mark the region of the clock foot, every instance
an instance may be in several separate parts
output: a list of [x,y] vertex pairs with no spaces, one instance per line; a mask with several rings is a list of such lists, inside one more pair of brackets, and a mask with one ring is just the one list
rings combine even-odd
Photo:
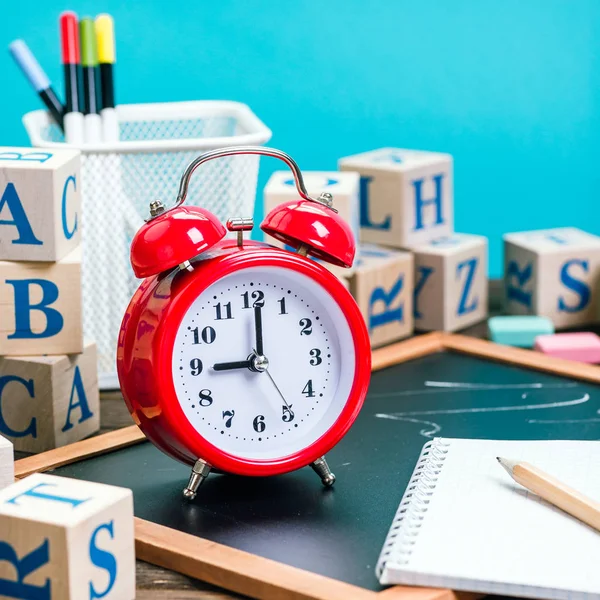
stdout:
[[194,465],[187,485],[183,492],[184,499],[191,500],[195,499],[198,489],[211,471],[211,466],[205,461],[198,459]]
[[331,471],[326,461],[325,457],[319,458],[310,465],[320,478],[324,486],[331,487],[335,483],[336,477]]

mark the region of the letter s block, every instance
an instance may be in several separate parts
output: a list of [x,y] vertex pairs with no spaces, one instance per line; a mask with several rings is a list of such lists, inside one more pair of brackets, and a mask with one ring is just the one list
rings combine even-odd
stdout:
[[43,474],[36,474],[19,481],[0,491],[0,598],[15,598],[43,600],[133,600],[135,596],[135,570],[133,502],[131,490],[107,485]]
[[380,346],[409,336],[413,331],[413,258],[410,253],[396,251],[372,245],[362,245],[354,273],[349,280],[349,288],[359,307],[367,325],[372,347]]
[[415,328],[419,330],[433,330],[454,331],[465,328],[486,318],[488,311],[488,288],[487,259],[488,247],[487,238],[475,235],[455,233],[451,236],[437,239],[430,242],[413,248],[415,259],[415,279],[414,308]]
[[62,446],[84,438],[99,430],[99,395],[97,381],[97,360],[95,343],[88,343],[82,354],[0,358],[0,434],[12,442],[16,450],[36,453]]
[[76,150],[48,150],[29,148],[0,147],[0,260],[23,261],[58,261],[79,246],[81,237],[81,195],[80,152]]
[[391,148],[377,150],[343,158],[338,162],[341,171],[357,171],[360,175],[360,213],[361,241],[407,249],[453,233],[453,184],[452,157],[448,154]]
[[600,237],[596,236],[575,228],[558,228],[554,229],[506,234],[504,238],[505,262],[505,309],[508,314],[545,316],[551,319],[556,329],[595,323],[599,318],[600,250]]
[[12,443],[7,439],[0,435],[0,490],[6,487],[14,482],[14,452]]
[[0,261],[0,356],[38,355],[43,354],[66,354],[82,352],[83,346],[81,272],[81,250],[79,247],[66,257],[55,263],[37,263]]

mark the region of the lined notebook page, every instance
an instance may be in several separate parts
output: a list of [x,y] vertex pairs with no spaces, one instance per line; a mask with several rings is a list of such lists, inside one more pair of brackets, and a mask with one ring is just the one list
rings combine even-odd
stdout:
[[381,583],[388,584],[396,583],[435,586],[499,594],[562,599],[577,598],[600,598],[600,534],[517,484],[496,461],[497,456],[529,462],[592,498],[600,500],[600,441],[503,441],[449,439],[437,438],[425,446],[388,537],[377,568]]

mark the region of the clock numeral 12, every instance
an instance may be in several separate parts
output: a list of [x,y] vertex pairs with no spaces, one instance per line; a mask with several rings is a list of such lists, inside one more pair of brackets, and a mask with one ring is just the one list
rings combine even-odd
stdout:
[[253,421],[253,426],[254,430],[258,433],[261,433],[265,431],[266,427],[265,419],[264,415],[257,415]]
[[211,344],[215,341],[216,337],[216,332],[214,328],[208,326],[203,328],[201,332],[199,332],[199,328],[197,327],[191,330],[193,334],[194,340],[193,344],[199,344],[202,342],[200,340],[207,344]]
[[222,305],[225,309],[225,315],[223,318],[222,311],[222,306],[220,302],[215,305],[216,313],[216,320],[232,319],[234,317],[232,316],[231,301]]
[[[265,303],[264,297],[264,293],[260,290],[256,290],[252,292],[251,296],[254,301],[252,307],[263,307]],[[250,293],[247,291],[242,294],[241,295],[244,301],[243,309],[247,309],[250,308]]]
[[232,423],[233,418],[235,414],[235,410],[226,411],[223,411],[222,414],[223,419],[226,419],[225,424],[226,428],[230,428]]
[[305,386],[302,391],[302,393],[306,395],[309,398],[315,397],[315,393],[313,389],[313,384],[312,379],[310,379]]

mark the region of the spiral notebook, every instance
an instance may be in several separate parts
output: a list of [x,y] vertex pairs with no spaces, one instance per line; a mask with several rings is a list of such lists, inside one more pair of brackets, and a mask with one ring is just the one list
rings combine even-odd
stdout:
[[501,441],[436,438],[425,445],[399,507],[380,556],[376,570],[381,583],[431,586],[495,594],[554,599],[600,599],[600,533],[529,492],[512,480],[496,461],[496,456],[527,461],[594,499],[600,498],[600,441]]

